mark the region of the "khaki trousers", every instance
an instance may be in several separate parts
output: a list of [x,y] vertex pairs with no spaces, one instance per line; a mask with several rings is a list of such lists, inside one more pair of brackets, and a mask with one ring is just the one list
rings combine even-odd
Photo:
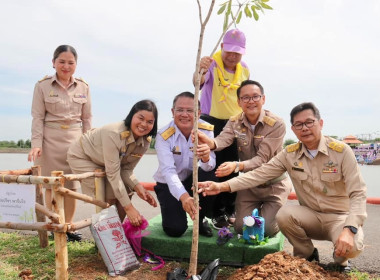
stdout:
[[247,216],[251,216],[252,212],[255,208],[259,210],[259,215],[265,219],[265,236],[274,236],[279,230],[275,217],[280,208],[285,204],[292,187],[290,179],[288,177],[279,182],[268,186],[256,187],[244,190],[238,191],[236,201],[235,203],[236,215],[234,226],[236,232],[242,235],[243,222],[243,218]]
[[[298,257],[307,258],[313,253],[314,247],[311,239],[331,241],[334,245],[344,227],[345,221],[348,215],[344,214],[334,214],[317,212],[307,207],[298,205],[289,205],[281,208],[277,214],[276,219],[281,231],[293,246],[293,254]],[[351,253],[346,257],[334,257],[335,262],[344,266],[347,265],[347,259],[357,257],[362,251],[364,246],[363,244],[364,234],[361,226],[359,227],[357,233],[354,238],[354,246]]]

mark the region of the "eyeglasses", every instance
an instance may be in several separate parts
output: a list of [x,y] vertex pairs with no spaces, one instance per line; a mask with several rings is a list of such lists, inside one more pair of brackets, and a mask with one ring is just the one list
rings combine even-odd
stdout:
[[260,100],[262,96],[263,95],[256,95],[252,96],[248,96],[240,97],[240,100],[245,103],[247,103],[251,101],[252,100],[256,102]]
[[305,127],[310,128],[314,126],[315,120],[308,120],[305,122],[301,123],[301,122],[293,124],[293,127],[297,130],[302,130],[302,129],[305,124]]
[[182,113],[192,114],[195,112],[193,111],[195,110],[191,109],[175,108],[174,111],[178,114],[184,114]]

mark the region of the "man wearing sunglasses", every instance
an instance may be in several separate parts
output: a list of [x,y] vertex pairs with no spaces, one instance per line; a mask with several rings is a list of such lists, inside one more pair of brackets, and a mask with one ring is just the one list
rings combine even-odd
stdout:
[[293,252],[295,256],[302,257],[310,261],[319,261],[318,250],[313,246],[312,239],[332,241],[334,248],[333,254],[334,260],[333,266],[340,271],[347,272],[351,270],[349,259],[358,256],[363,249],[363,233],[362,226],[367,216],[366,209],[366,186],[361,175],[355,156],[351,148],[342,142],[322,134],[323,121],[320,117],[319,111],[313,103],[302,103],[293,108],[290,114],[292,129],[300,142],[288,146],[266,164],[243,175],[222,183],[207,182],[199,183],[199,191],[206,195],[212,195],[221,192],[231,192],[255,187],[282,174],[286,170],[293,183],[300,205],[286,205],[277,212],[276,219],[281,231],[293,246]]

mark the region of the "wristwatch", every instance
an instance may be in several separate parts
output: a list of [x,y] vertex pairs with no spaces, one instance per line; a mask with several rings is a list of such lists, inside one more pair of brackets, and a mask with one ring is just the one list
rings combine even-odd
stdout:
[[347,228],[354,234],[356,234],[358,230],[356,227],[352,226],[346,226],[343,228]]
[[240,163],[237,161],[235,162],[236,166],[234,172],[234,173],[238,173],[240,170]]

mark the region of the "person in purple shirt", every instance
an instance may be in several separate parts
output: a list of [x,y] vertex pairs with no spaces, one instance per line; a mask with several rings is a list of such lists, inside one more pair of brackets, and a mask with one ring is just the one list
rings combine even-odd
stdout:
[[[247,65],[241,59],[245,53],[246,39],[244,33],[237,29],[227,31],[221,44],[221,50],[215,53],[212,58],[207,56],[203,57],[200,62],[201,84],[201,96],[200,100],[201,106],[201,118],[209,123],[214,125],[214,133],[215,137],[222,131],[229,118],[241,113],[241,109],[238,105],[236,92],[241,83],[250,78],[250,72]],[[225,226],[230,226],[234,221],[234,205],[236,194],[230,193],[222,193],[216,198],[214,206],[212,221],[214,228],[219,229]],[[219,152],[216,152],[216,167],[227,161],[238,161],[238,152],[235,140],[234,144]],[[227,180],[237,175],[237,172],[230,175],[219,179],[221,181]],[[194,72],[193,79],[194,85],[198,75]]]

